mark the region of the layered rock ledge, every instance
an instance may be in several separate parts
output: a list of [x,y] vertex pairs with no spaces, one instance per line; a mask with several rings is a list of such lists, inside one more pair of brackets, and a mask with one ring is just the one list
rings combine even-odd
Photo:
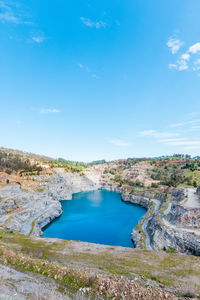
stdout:
[[41,229],[62,214],[62,209],[60,200],[72,200],[72,194],[84,191],[95,190],[99,188],[98,182],[93,182],[85,176],[81,176],[77,174],[67,173],[58,170],[58,173],[51,176],[40,178],[41,182],[40,183],[41,188],[37,191],[29,190],[23,190],[20,185],[8,185],[0,188],[0,194],[1,201],[0,210],[0,225],[4,228],[20,232],[26,235],[31,235],[39,237],[42,233]]

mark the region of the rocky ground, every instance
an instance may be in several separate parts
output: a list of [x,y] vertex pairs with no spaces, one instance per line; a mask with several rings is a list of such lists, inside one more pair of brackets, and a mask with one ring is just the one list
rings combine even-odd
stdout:
[[0,230],[0,271],[2,294],[23,296],[26,299],[52,299],[52,294],[57,299],[67,299],[71,297],[75,299],[81,299],[82,296],[89,300],[95,293],[95,299],[104,299],[106,295],[112,299],[147,299],[151,300],[155,298],[159,300],[164,299],[187,299],[187,297],[199,298],[200,292],[200,263],[197,257],[136,249],[108,246],[86,243],[70,241],[64,241],[56,239],[49,239],[31,238],[15,232]]
[[63,294],[58,291],[58,286],[54,280],[44,277],[38,274],[37,275],[29,272],[25,273],[10,267],[11,266],[0,265],[0,299],[12,300],[24,300],[28,299],[33,300],[46,299],[53,300],[57,299],[70,300],[69,296]]

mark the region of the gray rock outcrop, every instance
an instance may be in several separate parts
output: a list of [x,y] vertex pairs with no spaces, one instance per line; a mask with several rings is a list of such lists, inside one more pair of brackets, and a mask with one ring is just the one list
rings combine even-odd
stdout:
[[197,195],[200,195],[200,185],[197,189],[197,192],[196,190]]
[[79,174],[66,173],[62,170],[57,170],[57,173],[50,176],[38,177],[33,179],[41,181],[38,186],[41,186],[41,191],[37,192],[32,189],[25,191],[18,185],[14,186],[10,185],[0,188],[0,226],[1,226],[7,229],[18,231],[26,235],[40,236],[42,233],[41,229],[62,214],[62,208],[59,200],[72,200],[72,194],[84,191],[88,191],[100,188],[97,182],[93,183],[91,180],[84,176],[80,176]]

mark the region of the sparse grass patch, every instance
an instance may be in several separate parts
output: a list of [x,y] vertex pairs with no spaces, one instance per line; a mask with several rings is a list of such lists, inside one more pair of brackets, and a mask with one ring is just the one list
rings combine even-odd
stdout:
[[38,193],[41,193],[45,191],[45,188],[41,188],[43,187],[39,188],[36,190]]

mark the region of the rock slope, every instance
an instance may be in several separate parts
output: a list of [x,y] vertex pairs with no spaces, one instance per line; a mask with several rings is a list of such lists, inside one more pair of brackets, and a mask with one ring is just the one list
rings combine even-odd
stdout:
[[50,176],[40,177],[39,187],[40,187],[39,191],[29,190],[23,190],[20,185],[8,185],[0,188],[0,196],[1,200],[0,211],[0,225],[7,229],[18,231],[26,235],[40,236],[42,228],[56,218],[62,213],[62,208],[59,200],[72,200],[72,194],[78,192],[98,189],[99,185],[93,182],[85,176],[81,176],[77,174],[66,173],[61,170],[56,170],[56,173]]

